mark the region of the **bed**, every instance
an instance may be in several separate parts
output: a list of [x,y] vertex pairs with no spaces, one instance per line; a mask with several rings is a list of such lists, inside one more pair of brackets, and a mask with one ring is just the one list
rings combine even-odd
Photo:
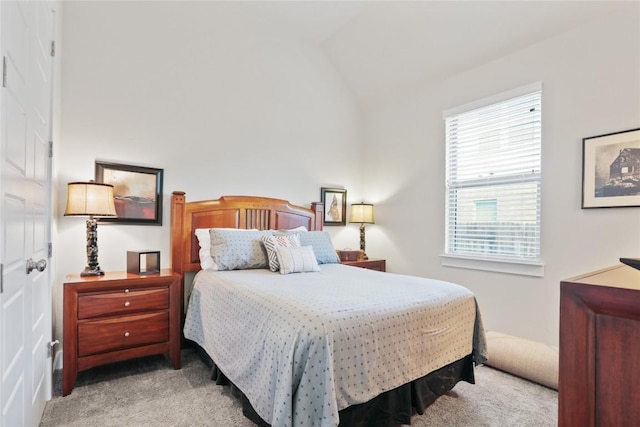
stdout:
[[[485,360],[485,339],[480,316],[474,296],[466,288],[446,282],[350,267],[340,264],[326,232],[322,231],[323,206],[315,202],[308,208],[292,205],[284,200],[260,197],[228,196],[213,200],[187,202],[183,192],[173,192],[171,206],[171,257],[173,271],[180,273],[184,300],[189,302],[185,309],[184,337],[194,343],[212,369],[212,377],[222,384],[229,384],[242,402],[244,415],[259,425],[286,426],[389,426],[409,424],[414,413],[423,413],[425,408],[461,380],[474,383],[473,366]],[[203,267],[208,255],[203,249],[210,251],[216,270]],[[262,255],[258,254],[257,239],[263,244]],[[204,240],[210,241],[211,248],[200,247]],[[257,265],[255,257],[264,256]]]

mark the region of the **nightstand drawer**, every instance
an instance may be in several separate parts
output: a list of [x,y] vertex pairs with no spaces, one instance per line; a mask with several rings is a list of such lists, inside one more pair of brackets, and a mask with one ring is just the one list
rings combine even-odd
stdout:
[[161,310],[169,307],[169,288],[154,289],[130,291],[124,289],[118,292],[96,293],[89,293],[78,296],[78,319],[83,319],[101,316],[123,314],[140,311]]
[[169,341],[169,315],[167,311],[144,314],[111,318],[85,322],[78,325],[78,356],[82,357],[94,354],[123,349],[148,344]]

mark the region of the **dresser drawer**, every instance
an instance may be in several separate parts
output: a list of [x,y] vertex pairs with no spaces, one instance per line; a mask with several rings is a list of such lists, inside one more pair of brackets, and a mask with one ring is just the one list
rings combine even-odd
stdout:
[[158,288],[156,289],[150,289],[130,291],[123,289],[117,292],[95,293],[89,293],[83,294],[78,297],[78,319],[83,319],[101,316],[125,314],[140,311],[161,310],[169,307],[169,288]]
[[157,312],[88,321],[78,324],[78,356],[82,357],[94,354],[112,351],[149,344],[169,341],[169,315],[168,311]]

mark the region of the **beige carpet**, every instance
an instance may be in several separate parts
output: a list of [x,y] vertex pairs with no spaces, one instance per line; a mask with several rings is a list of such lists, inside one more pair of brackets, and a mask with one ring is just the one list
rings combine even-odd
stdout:
[[[228,387],[218,386],[209,379],[209,371],[192,351],[183,350],[183,369],[175,371],[163,356],[148,357],[96,368],[80,373],[76,386],[70,396],[60,397],[58,374],[56,396],[46,406],[40,426],[97,427],[120,426],[136,427],[179,426],[254,426],[242,414],[239,404],[229,393]],[[430,406],[424,415],[412,417],[412,425],[420,427],[433,426],[557,426],[557,392],[550,389],[488,367],[478,367],[476,371],[476,386],[461,382],[453,390]]]

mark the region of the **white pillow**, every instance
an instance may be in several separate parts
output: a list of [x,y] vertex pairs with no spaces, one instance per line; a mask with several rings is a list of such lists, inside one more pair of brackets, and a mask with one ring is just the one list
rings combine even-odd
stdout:
[[300,245],[299,234],[289,234],[287,235],[276,235],[264,236],[262,240],[267,251],[267,254],[270,270],[274,272],[279,270],[279,263],[277,257],[276,247],[280,246],[289,247],[299,247]]
[[302,231],[308,231],[306,227],[304,226],[298,226],[298,227],[290,229],[278,230],[279,231],[291,232]]
[[316,272],[321,271],[319,267],[314,254],[313,247],[309,245],[310,246],[295,247],[276,246],[275,251],[276,250],[278,260],[280,267],[280,274],[285,274],[305,272]]
[[200,248],[199,253],[200,265],[203,270],[218,270],[217,266],[210,254],[211,239],[209,231],[209,228],[201,228],[195,230],[195,234],[198,240]]

